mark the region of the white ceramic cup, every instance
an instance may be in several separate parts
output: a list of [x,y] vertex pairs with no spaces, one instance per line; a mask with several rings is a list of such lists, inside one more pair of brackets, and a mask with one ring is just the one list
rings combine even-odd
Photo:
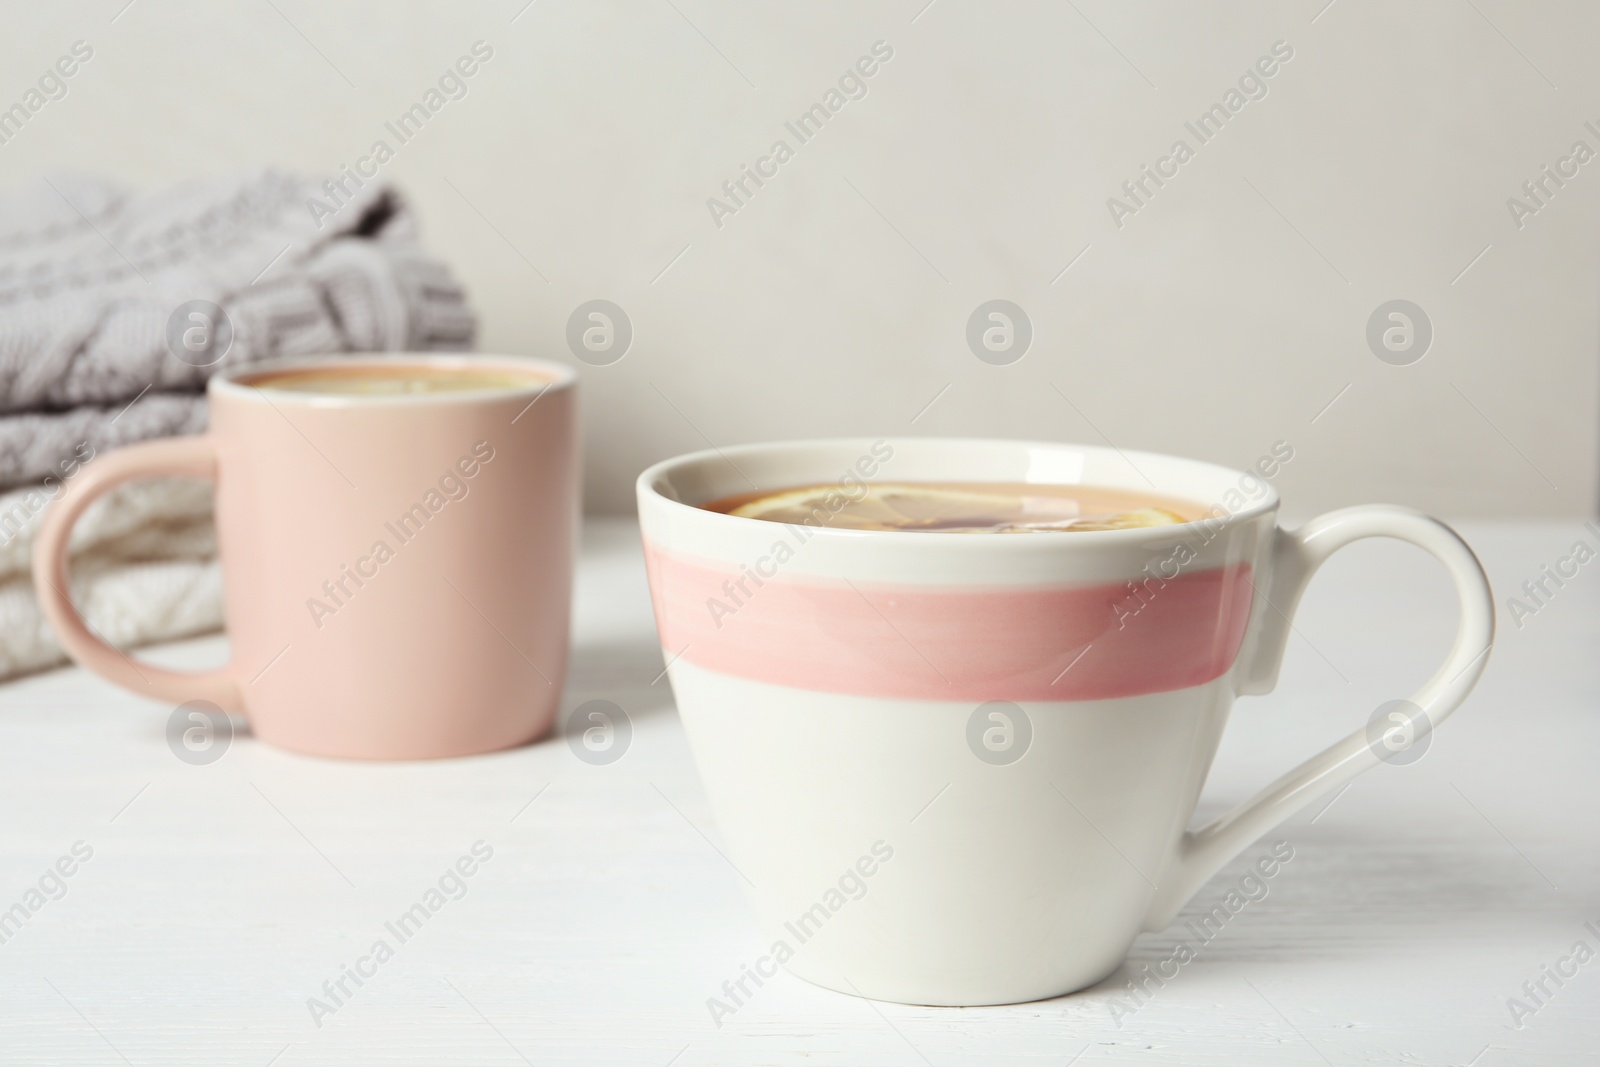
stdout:
[[[1448,526],[1410,509],[1371,505],[1330,512],[1291,532],[1277,527],[1272,455],[1247,472],[1169,456],[1063,444],[957,439],[861,439],[753,445],[688,455],[653,466],[638,479],[638,500],[657,621],[677,703],[728,854],[745,881],[769,946],[752,966],[765,974],[777,965],[828,988],[901,1003],[975,1005],[1031,1001],[1089,987],[1115,970],[1138,933],[1163,929],[1209,876],[1273,826],[1381,761],[1387,746],[1360,729],[1206,827],[1187,829],[1235,696],[1273,689],[1297,602],[1315,568],[1341,545],[1382,535],[1418,544],[1443,562],[1458,590],[1461,623],[1446,662],[1409,700],[1416,710],[1406,727],[1418,739],[1458,706],[1481,675],[1493,637],[1493,595],[1475,555]],[[694,505],[737,493],[834,482],[848,495],[864,482],[991,481],[1079,484],[1159,493],[1212,508],[1206,521],[1147,529],[1006,536],[829,529],[825,506],[813,524],[791,526],[706,511]]]

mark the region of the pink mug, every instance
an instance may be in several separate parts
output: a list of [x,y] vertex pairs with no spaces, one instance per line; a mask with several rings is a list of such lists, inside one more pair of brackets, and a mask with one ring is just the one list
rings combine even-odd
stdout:
[[[558,363],[514,357],[477,355],[361,354],[337,361],[267,361],[225,372],[208,385],[211,425],[208,434],[149,442],[116,451],[87,465],[50,509],[35,548],[34,575],[39,601],[62,645],[79,664],[142,696],[179,703],[200,699],[245,716],[255,737],[286,749],[324,757],[406,759],[460,756],[520,745],[544,735],[555,719],[565,672],[579,485],[573,370]],[[135,661],[90,632],[68,596],[67,542],[75,521],[94,498],[123,482],[168,474],[213,479],[231,659],[219,669],[191,674]],[[407,367],[507,374],[527,385],[448,392],[344,395],[257,388],[251,382],[288,370]]]

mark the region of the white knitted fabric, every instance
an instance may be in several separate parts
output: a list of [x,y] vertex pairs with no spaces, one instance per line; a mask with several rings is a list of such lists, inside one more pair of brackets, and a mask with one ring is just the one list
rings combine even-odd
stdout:
[[[72,563],[72,597],[94,631],[121,648],[213,630],[222,623],[221,585],[211,513],[211,485],[191,479],[159,479],[122,485],[91,504],[75,526],[69,547]],[[33,591],[30,560],[34,539],[48,501],[44,491],[30,486],[0,495],[0,679],[58,664],[66,659],[42,614]]]

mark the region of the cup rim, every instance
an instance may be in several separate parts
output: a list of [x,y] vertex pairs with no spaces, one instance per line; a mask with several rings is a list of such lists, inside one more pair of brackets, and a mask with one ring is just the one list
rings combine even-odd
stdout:
[[[831,448],[864,449],[877,440],[887,440],[898,446],[965,444],[975,446],[1000,445],[1024,448],[1066,449],[1114,455],[1135,464],[1139,458],[1194,468],[1197,472],[1231,477],[1236,482],[1248,476],[1256,477],[1266,488],[1265,496],[1245,507],[1219,515],[1211,513],[1222,506],[1219,502],[1191,501],[1209,508],[1197,519],[1165,526],[1075,532],[1067,543],[1087,546],[1114,540],[1129,541],[1185,534],[1201,523],[1220,523],[1229,528],[1276,512],[1282,501],[1272,482],[1244,470],[1172,454],[1062,441],[953,435],[869,438],[839,437],[778,440],[707,449],[675,456],[650,465],[636,479],[636,494],[652,498],[672,514],[720,525],[725,529],[737,528],[732,524],[771,524],[768,520],[726,514],[679,501],[661,492],[655,484],[679,469],[711,461],[732,464],[741,456]],[[945,544],[1008,545],[1038,548],[1040,537],[985,537],[950,531],[892,531],[843,529],[821,526],[812,528],[813,535],[835,540],[906,541],[927,545],[932,537]],[[1037,484],[1066,484],[1041,481]]]
[[[382,352],[336,352],[318,356],[298,355],[248,362],[214,375],[207,384],[208,397],[226,396],[281,406],[285,404],[329,408],[478,403],[490,397],[507,398],[542,396],[546,391],[571,389],[577,379],[577,372],[565,363],[533,356],[472,352],[390,351]],[[402,364],[447,368],[508,368],[520,373],[530,372],[528,385],[414,394],[325,394],[280,390],[268,400],[262,389],[239,379],[249,376],[302,369],[315,370],[342,367]]]

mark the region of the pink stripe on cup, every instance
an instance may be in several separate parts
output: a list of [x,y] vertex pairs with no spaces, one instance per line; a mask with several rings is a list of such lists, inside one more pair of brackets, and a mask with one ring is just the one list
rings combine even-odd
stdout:
[[667,654],[713,671],[786,687],[876,697],[971,701],[1067,701],[1106,699],[1182,689],[1211,681],[1231,668],[1240,647],[1252,604],[1249,564],[1181,573],[1173,579],[1134,587],[1127,582],[1063,586],[983,587],[900,585],[783,575],[758,581],[734,566],[672,554],[647,543],[646,556],[660,637]]

